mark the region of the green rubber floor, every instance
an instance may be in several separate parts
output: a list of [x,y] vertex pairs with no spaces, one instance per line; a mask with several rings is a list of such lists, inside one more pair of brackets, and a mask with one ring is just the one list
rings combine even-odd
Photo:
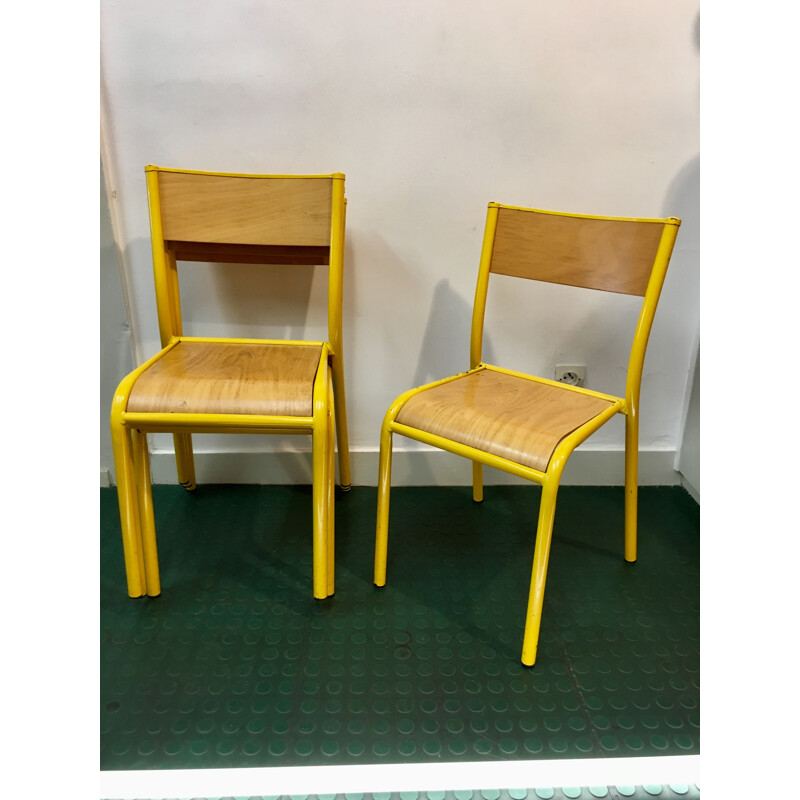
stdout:
[[309,487],[208,485],[191,494],[176,486],[153,487],[163,594],[156,599],[127,598],[115,488],[101,490],[101,770],[282,766],[682,755],[699,754],[699,505],[680,487],[643,487],[640,491],[638,563],[627,565],[622,557],[623,489],[616,487],[561,487],[553,539],[537,664],[528,669],[519,662],[540,491],[538,487],[487,487],[483,504],[474,504],[469,487],[395,488],[392,493],[387,587],[377,590],[372,581],[376,489],[358,487],[336,499],[336,595],[324,601],[313,600],[311,583],[311,496]]

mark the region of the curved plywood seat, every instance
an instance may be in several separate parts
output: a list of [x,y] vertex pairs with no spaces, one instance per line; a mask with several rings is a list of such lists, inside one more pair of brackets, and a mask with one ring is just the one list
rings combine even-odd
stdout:
[[130,393],[127,410],[132,412],[159,413],[241,414],[311,417],[313,410],[313,384],[321,356],[321,345],[302,346],[270,343],[251,344],[189,341],[184,340],[168,351],[137,379]]
[[613,402],[567,389],[488,369],[483,369],[460,377],[412,396],[397,415],[397,422],[544,472],[557,445],[567,435],[611,406]]

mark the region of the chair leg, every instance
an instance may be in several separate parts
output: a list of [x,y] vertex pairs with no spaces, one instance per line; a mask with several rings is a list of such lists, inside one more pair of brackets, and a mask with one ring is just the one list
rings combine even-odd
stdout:
[[112,410],[111,423],[111,432],[116,474],[125,567],[129,597],[140,597],[146,594],[146,586],[144,562],[141,541],[141,532],[138,497],[132,444],[130,433]]
[[146,589],[148,596],[155,597],[161,593],[153,506],[149,455],[146,434],[132,429],[131,434],[137,489]]
[[337,411],[335,416],[336,430],[336,439],[338,443],[339,474],[340,488],[345,492],[351,489],[351,473],[346,412],[344,376],[336,358],[335,358],[332,366],[333,392]]
[[386,582],[388,539],[388,528],[391,480],[392,452],[392,433],[389,421],[384,421],[381,433],[380,448],[377,511],[374,575],[374,582],[376,586],[383,587]]
[[328,596],[333,595],[335,590],[335,453],[335,405],[331,381],[329,380],[327,435],[327,453],[325,485],[327,494],[326,501],[326,527],[327,569],[327,590]]
[[625,561],[630,562],[635,562],[637,558],[637,527],[638,491],[638,418],[634,412],[626,416],[625,447]]
[[181,486],[190,491],[196,489],[196,480],[192,441],[191,433],[177,433],[173,434],[178,480]]
[[558,487],[558,478],[545,482],[542,489],[531,580],[522,651],[522,663],[527,666],[533,666],[536,660],[547,569],[552,535]]
[[480,462],[472,461],[473,473],[473,498],[474,502],[483,502],[483,466]]
[[313,574],[313,593],[315,598],[324,600],[328,595],[327,566],[328,559],[326,530],[327,520],[328,490],[325,482],[327,470],[328,452],[328,410],[326,408],[320,412],[315,413],[312,432],[312,465],[313,529],[312,552]]

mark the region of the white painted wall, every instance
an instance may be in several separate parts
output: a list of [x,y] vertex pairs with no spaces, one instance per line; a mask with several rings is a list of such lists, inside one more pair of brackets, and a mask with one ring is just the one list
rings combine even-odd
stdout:
[[688,394],[685,419],[681,444],[678,454],[676,468],[681,476],[681,482],[693,497],[700,503],[700,480],[701,476],[700,461],[700,354],[698,350]]
[[[469,321],[486,205],[490,201],[577,212],[640,216],[682,216],[684,222],[651,337],[643,384],[641,440],[644,482],[673,482],[693,346],[698,337],[698,9],[696,0],[657,5],[633,0],[569,2],[418,0],[401,3],[252,0],[172,2],[102,0],[103,142],[115,229],[130,301],[134,356],[137,363],[159,350],[144,179],[144,164],[239,172],[346,172],[348,203],[344,325],[349,417],[355,483],[375,483],[374,459],[382,416],[394,396],[414,385],[467,368]],[[556,362],[587,363],[590,386],[620,394],[638,305],[630,298],[516,281],[498,275],[490,287],[484,356],[488,360],[548,376]],[[309,303],[324,296],[324,274],[267,267],[288,289],[289,305],[276,306],[262,267],[183,266],[181,272],[186,334],[321,337],[324,317],[307,311]],[[617,465],[623,437],[621,420],[608,425],[580,450],[595,452],[592,468],[573,482],[618,482],[598,454],[608,454]],[[213,453],[311,447],[306,438],[196,437],[197,450]],[[396,462],[397,481],[468,481],[469,471],[446,455],[448,476]],[[240,465],[211,456],[199,460],[198,479],[248,479]],[[158,454],[172,450],[170,436],[152,436],[154,479],[174,480],[174,467]],[[415,452],[415,444],[400,439],[397,446]],[[302,480],[304,465],[289,474]]]

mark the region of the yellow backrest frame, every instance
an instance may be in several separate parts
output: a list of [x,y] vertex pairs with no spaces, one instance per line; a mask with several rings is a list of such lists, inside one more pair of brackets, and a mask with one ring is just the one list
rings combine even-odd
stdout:
[[[330,185],[330,199],[329,243],[327,247],[328,279],[328,340],[333,354],[341,355],[342,295],[345,214],[344,173],[320,175],[262,175],[173,169],[147,165],[145,169],[148,194],[157,311],[161,343],[164,348],[173,338],[183,336],[176,254],[165,238],[163,221],[162,198],[159,175],[180,174],[195,176],[206,176],[212,179],[232,178],[263,179],[276,186],[285,181],[328,181]],[[256,252],[255,256],[246,258],[251,263],[271,264],[268,254]],[[217,257],[216,253],[204,254],[200,260],[219,261],[236,260],[224,256],[224,248]],[[299,242],[299,249],[320,243],[318,233],[313,240]],[[255,246],[252,240],[246,240],[243,245],[258,251],[259,245],[266,245],[266,239]],[[287,255],[276,263],[293,263],[292,255]],[[242,244],[234,232],[230,245]],[[288,240],[282,239],[275,243],[282,247],[291,244]],[[313,263],[303,257],[294,263]]]
[[[470,347],[470,369],[476,369],[482,362],[482,347],[484,323],[488,286],[500,210],[528,211],[570,218],[599,221],[659,223],[663,226],[654,256],[634,337],[628,365],[625,395],[625,413],[635,414],[638,406],[641,379],[646,348],[653,320],[680,223],[678,218],[652,219],[639,219],[571,214],[502,205],[494,202],[489,204],[482,248],[472,319]],[[525,275],[518,276],[537,280]]]

